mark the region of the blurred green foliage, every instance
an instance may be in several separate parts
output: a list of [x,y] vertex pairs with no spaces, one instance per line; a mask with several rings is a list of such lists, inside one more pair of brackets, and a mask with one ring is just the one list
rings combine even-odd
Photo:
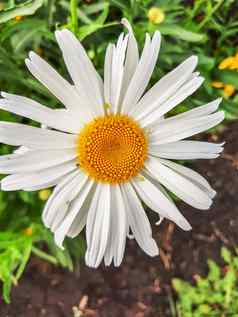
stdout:
[[179,279],[173,279],[173,286],[177,293],[178,299],[176,307],[178,316],[181,317],[216,317],[227,316],[238,317],[238,311],[238,255],[232,255],[230,251],[223,247],[221,250],[221,255],[225,263],[225,267],[220,267],[213,260],[208,260],[209,271],[206,277],[203,278],[199,276],[196,277],[196,283],[195,287]]
[[[30,50],[34,50],[50,63],[64,76],[69,79],[59,49],[56,44],[54,33],[56,29],[65,27],[71,29],[83,43],[89,55],[99,72],[103,74],[104,55],[106,47],[109,42],[114,42],[122,30],[120,19],[125,16],[132,24],[141,49],[147,32],[151,33],[159,29],[164,36],[159,61],[152,78],[151,85],[192,53],[199,56],[199,70],[206,79],[205,83],[199,91],[172,112],[178,113],[207,102],[223,94],[222,90],[218,90],[212,87],[211,82],[217,80],[232,84],[238,88],[238,71],[223,71],[218,69],[218,65],[225,57],[236,54],[237,46],[238,18],[238,4],[236,0],[155,0],[112,0],[108,1],[78,0],[4,0],[0,1],[0,90],[20,94],[35,99],[50,107],[56,107],[60,106],[50,93],[27,72],[24,61]],[[12,284],[16,284],[24,269],[29,257],[33,253],[53,263],[61,265],[72,270],[74,258],[79,258],[84,252],[84,244],[81,237],[67,242],[67,248],[64,252],[55,247],[51,233],[42,226],[41,219],[41,212],[44,204],[36,193],[20,192],[12,192],[6,193],[0,192],[0,278],[3,282],[3,294],[5,301],[9,303],[9,293]],[[238,107],[238,93],[230,98],[225,99],[222,106],[226,114],[227,119],[237,119]],[[165,18],[162,23],[156,24],[148,19],[148,12],[151,7],[158,7],[164,11]],[[6,112],[0,111],[0,120],[13,121],[34,124],[34,122],[16,116]],[[1,144],[0,154],[7,154],[13,150],[9,147]],[[32,235],[25,234],[31,227]]]

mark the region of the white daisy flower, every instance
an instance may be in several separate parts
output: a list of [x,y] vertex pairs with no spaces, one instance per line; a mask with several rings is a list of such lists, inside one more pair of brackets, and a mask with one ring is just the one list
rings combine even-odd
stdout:
[[158,58],[161,39],[160,33],[156,31],[152,38],[147,33],[145,43],[140,59],[137,43],[130,25],[124,18],[122,22],[128,30],[128,34],[121,33],[116,44],[109,44],[106,51],[104,71],[104,82],[96,71],[81,44],[69,30],[56,31],[56,37],[73,84],[62,78],[53,68],[34,52],[30,52],[26,64],[31,73],[64,105],[65,109],[53,110],[25,97],[6,93],[2,93],[0,108],[36,121],[45,126],[40,128],[9,122],[0,122],[0,142],[15,146],[21,146],[20,150],[10,155],[5,155],[0,158],[0,173],[12,174],[1,180],[1,188],[6,191],[17,190],[33,191],[55,186],[52,194],[46,204],[43,214],[43,222],[54,234],[56,244],[61,247],[66,236],[74,238],[86,227],[87,250],[85,255],[87,266],[98,267],[103,258],[106,265],[113,263],[118,267],[122,261],[127,237],[133,236],[144,252],[151,256],[158,256],[158,247],[152,236],[151,227],[141,202],[158,214],[161,219],[166,218],[174,222],[184,230],[190,230],[191,226],[177,208],[166,192],[166,188],[188,204],[199,209],[210,209],[215,192],[204,178],[195,172],[170,160],[201,159],[217,158],[222,150],[222,144],[183,140],[214,126],[223,121],[224,115],[222,111],[217,111],[220,99],[170,118],[164,118],[164,115],[197,90],[204,80],[195,70],[197,63],[197,56],[190,57],[160,80],[151,89],[145,91]]

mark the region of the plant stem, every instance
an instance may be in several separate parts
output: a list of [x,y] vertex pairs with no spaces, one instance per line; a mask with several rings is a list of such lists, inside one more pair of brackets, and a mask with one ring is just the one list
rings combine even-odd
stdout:
[[72,31],[73,31],[75,35],[77,35],[78,27],[78,21],[77,8],[78,0],[70,0],[70,4],[71,18],[71,25]]
[[203,20],[198,26],[198,30],[200,30],[209,22],[212,17],[213,14],[217,11],[224,1],[225,0],[219,0],[215,6],[213,8],[207,15]]
[[33,246],[32,249],[32,253],[45,260],[55,265],[59,264],[58,263],[57,259],[41,250]]

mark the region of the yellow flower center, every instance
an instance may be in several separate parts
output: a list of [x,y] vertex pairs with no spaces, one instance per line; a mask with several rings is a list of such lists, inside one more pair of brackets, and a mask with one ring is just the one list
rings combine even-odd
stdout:
[[135,121],[126,115],[109,115],[104,117],[99,117],[87,124],[79,134],[77,145],[78,153],[78,161],[80,168],[84,170],[89,176],[99,182],[114,184],[128,181],[131,178],[137,175],[142,168],[147,157],[147,139],[145,133]]

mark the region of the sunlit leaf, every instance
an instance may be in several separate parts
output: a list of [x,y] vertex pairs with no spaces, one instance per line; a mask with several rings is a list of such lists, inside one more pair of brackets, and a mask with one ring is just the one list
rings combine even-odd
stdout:
[[22,16],[31,15],[35,13],[44,3],[44,0],[29,0],[19,5],[15,5],[15,6],[11,8],[6,10],[0,11],[0,23],[2,23],[6,22],[11,19],[13,19],[18,16]]
[[168,25],[160,25],[159,28],[160,32],[164,35],[168,35],[173,36],[178,39],[180,39],[189,42],[204,42],[207,40],[207,36],[203,34],[199,33],[192,32],[189,30],[183,28],[183,27],[176,25],[170,25],[166,24]]

